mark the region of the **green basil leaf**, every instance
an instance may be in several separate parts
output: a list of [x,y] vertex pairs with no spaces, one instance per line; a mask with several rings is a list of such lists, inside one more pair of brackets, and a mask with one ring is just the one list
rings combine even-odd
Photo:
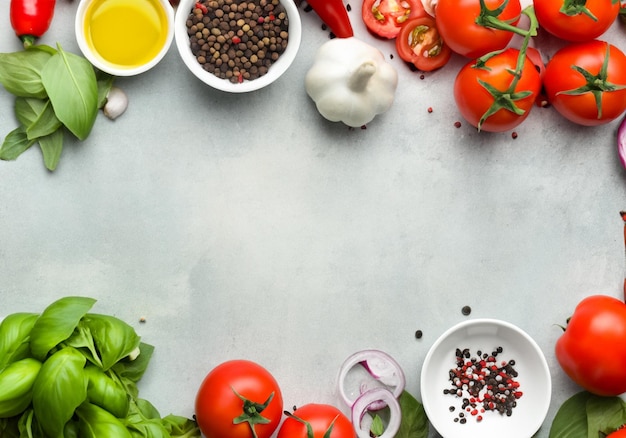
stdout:
[[592,396],[589,392],[583,391],[571,397],[562,404],[554,418],[550,429],[549,438],[588,438],[588,429],[587,414],[586,410],[587,402]]
[[98,91],[98,108],[103,108],[107,101],[107,97],[109,92],[112,87],[116,77],[109,74],[99,70],[96,74],[97,79]]
[[588,437],[598,437],[598,432],[602,432],[608,435],[610,432],[614,431],[626,423],[626,404],[620,397],[609,397],[591,396],[587,401],[586,406],[586,410],[588,426]]
[[10,53],[0,53],[0,81],[6,90],[16,96],[27,97],[33,97],[42,99],[47,97],[47,93],[43,85],[41,74],[45,66],[52,56],[47,51],[39,50],[27,50]]
[[49,100],[45,100],[33,98],[28,98],[18,97],[15,101],[15,113],[19,122],[26,127],[27,138],[31,140],[48,135],[56,131],[62,124],[56,116]]
[[29,140],[26,133],[26,129],[24,126],[20,126],[9,133],[5,138],[0,148],[0,160],[15,160],[25,151],[31,147],[35,142],[35,140]]
[[108,375],[99,367],[92,365],[87,365],[84,371],[88,382],[87,391],[87,397],[89,402],[105,409],[119,418],[123,418],[127,416],[129,408],[129,396],[121,383]]
[[201,433],[196,422],[190,419],[181,416],[169,415],[162,419],[162,422],[171,438],[201,438]]
[[384,432],[384,425],[382,419],[379,415],[374,415],[372,423],[370,427],[370,434],[374,436],[374,437],[378,437],[382,435]]
[[98,110],[98,93],[96,77],[93,67],[85,58],[65,51],[59,46],[57,54],[53,55],[43,68],[42,75],[43,85],[52,103],[56,116],[78,139],[83,140],[88,136],[95,122]]
[[102,368],[102,363],[89,327],[83,318],[80,320],[71,336],[63,342],[64,345],[73,347],[75,348],[85,355],[87,360],[101,368]]
[[[87,384],[84,373],[84,368],[86,361],[85,357],[75,349],[68,347],[57,351],[45,361],[34,384],[32,404],[37,419],[46,433],[53,438],[62,436],[65,425],[72,417],[77,407],[87,399]],[[104,436],[117,436],[115,435],[100,435]]]
[[73,332],[81,318],[86,314],[96,301],[95,299],[84,297],[64,297],[52,303],[44,310],[35,323],[31,331],[30,340],[31,351],[36,359],[43,361],[50,350],[69,337]]
[[131,432],[134,437],[167,438],[171,438],[161,420],[160,415],[154,406],[146,400],[142,399],[136,399],[131,402],[128,416],[124,419],[124,423]]
[[64,140],[63,130],[60,128],[50,134],[40,138],[37,140],[42,151],[45,166],[48,170],[53,171],[55,170],[59,162],[63,147],[63,138]]
[[45,437],[45,434],[39,423],[35,417],[34,410],[31,408],[24,412],[19,418],[18,423],[18,427],[20,434],[20,438],[38,438]]
[[87,314],[83,319],[83,323],[87,326],[93,338],[96,348],[99,353],[103,370],[108,370],[119,361],[127,356],[140,345],[140,338],[135,331],[134,328],[125,322],[113,316],[96,314]]
[[80,438],[101,438],[105,437],[126,438],[132,438],[131,434],[121,421],[108,411],[90,403],[84,403],[76,409],[79,421]]
[[409,393],[407,391],[403,391],[399,398],[400,408],[401,406],[402,418],[400,428],[394,438],[427,438],[429,431],[429,423],[423,405]]
[[113,369],[119,377],[123,378],[135,383],[139,381],[145,372],[155,349],[152,345],[141,342],[139,346],[140,352],[136,359],[131,361],[127,358],[120,361],[113,366]]
[[4,318],[0,324],[0,373],[8,364],[27,357],[30,355],[29,336],[32,328],[38,316],[37,314],[31,313],[14,313]]

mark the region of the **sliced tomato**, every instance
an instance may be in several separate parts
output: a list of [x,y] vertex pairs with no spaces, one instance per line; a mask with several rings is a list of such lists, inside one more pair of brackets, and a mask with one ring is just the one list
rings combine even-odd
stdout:
[[427,15],[423,6],[420,0],[363,0],[362,9],[362,18],[368,30],[373,34],[380,37],[390,39],[396,38],[400,31],[402,25],[410,18]]
[[429,16],[423,16],[410,19],[404,23],[399,34],[396,39],[396,47],[398,55],[405,61],[413,64],[418,70],[425,71],[431,71],[440,68],[448,62],[451,56],[452,51],[444,42],[437,29],[435,19]]

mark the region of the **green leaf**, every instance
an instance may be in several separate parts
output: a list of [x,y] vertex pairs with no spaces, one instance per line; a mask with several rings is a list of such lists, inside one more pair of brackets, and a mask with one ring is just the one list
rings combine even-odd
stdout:
[[126,358],[116,363],[113,367],[113,369],[118,376],[131,382],[137,383],[141,378],[145,372],[155,349],[152,345],[144,343],[139,344],[140,353],[138,357],[132,361]]
[[598,437],[598,432],[602,432],[608,435],[609,433],[614,431],[626,423],[626,404],[620,397],[607,397],[591,396],[587,401],[586,408],[588,427],[588,437]]
[[123,418],[127,416],[129,408],[129,396],[123,386],[116,378],[112,378],[100,368],[94,365],[87,365],[84,370],[88,382],[87,391],[87,397],[90,403],[97,405],[113,414],[119,418]]
[[98,90],[96,76],[92,65],[84,58],[65,51],[59,46],[59,51],[46,64],[42,72],[42,83],[51,101],[57,117],[78,139],[83,140],[88,136],[95,122],[98,110]]
[[400,408],[401,406],[402,418],[400,428],[394,438],[425,438],[428,436],[429,428],[429,423],[423,405],[409,393],[407,391],[403,391],[399,398]]
[[15,160],[25,151],[31,147],[35,142],[35,140],[29,140],[26,133],[26,129],[24,126],[20,126],[9,133],[5,138],[0,148],[0,160]]
[[0,373],[8,364],[27,357],[30,355],[29,338],[30,332],[38,316],[37,314],[31,313],[14,313],[4,318],[0,324]]
[[56,131],[62,124],[56,116],[49,100],[45,100],[33,98],[29,98],[17,97],[15,103],[15,113],[19,122],[26,127],[27,138],[31,140],[48,135]]
[[190,419],[181,416],[169,415],[162,419],[162,423],[172,438],[201,438],[201,433],[196,422]]
[[43,361],[50,350],[69,337],[77,326],[81,318],[86,314],[96,301],[95,299],[84,297],[70,297],[62,298],[52,303],[44,310],[35,323],[31,331],[30,342],[31,351],[36,359]]
[[63,130],[60,128],[50,134],[40,138],[37,140],[42,151],[45,166],[48,170],[53,171],[55,170],[59,162],[63,147]]
[[0,53],[0,81],[6,90],[16,96],[25,97],[31,97],[43,99],[47,97],[47,93],[43,85],[41,74],[45,66],[52,56],[47,51],[39,50],[27,50],[10,53]]
[[83,317],[78,323],[74,331],[70,337],[63,342],[64,345],[73,347],[85,355],[86,359],[92,363],[102,368],[102,363],[90,330]]
[[109,74],[99,70],[96,74],[97,79],[98,91],[98,108],[102,108],[106,103],[108,94],[113,85],[116,77]]
[[90,403],[84,403],[76,410],[79,420],[80,438],[101,438],[105,437],[126,438],[132,438],[131,434],[120,420],[104,409]]
[[83,403],[87,396],[87,384],[84,373],[84,368],[86,360],[82,354],[73,348],[69,347],[57,351],[48,358],[44,363],[35,382],[33,389],[33,398],[32,402],[36,418],[40,423],[45,432],[52,438],[62,437],[65,425],[72,417],[77,407]]
[[381,436],[384,432],[384,425],[382,419],[379,415],[375,415],[373,419],[372,423],[370,427],[370,435],[377,437]]
[[589,392],[583,391],[571,397],[562,404],[553,420],[550,431],[549,438],[588,438],[588,427],[586,406],[588,401],[592,396]]
[[123,421],[126,426],[131,432],[133,436],[139,437],[162,438],[169,438],[170,436],[165,426],[162,422],[158,412],[151,403],[146,400],[139,399],[131,401],[131,403],[128,416]]
[[109,369],[119,361],[128,355],[140,345],[140,338],[135,331],[134,328],[125,322],[113,316],[96,314],[86,314],[82,321],[88,328],[94,341],[96,348],[99,353],[102,367],[105,371]]

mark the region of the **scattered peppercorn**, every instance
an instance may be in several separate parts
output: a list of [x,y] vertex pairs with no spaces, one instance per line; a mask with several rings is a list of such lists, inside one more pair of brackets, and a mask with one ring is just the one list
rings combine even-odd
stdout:
[[514,131],[513,131],[511,135],[513,139],[517,139],[518,137],[518,133]]
[[204,69],[218,77],[236,83],[255,79],[264,75],[285,50],[288,42],[288,29],[289,21],[286,11],[279,0],[260,0],[256,1],[238,0],[203,0],[196,3],[190,13],[186,22],[192,52]]
[[428,107],[428,113],[432,113],[433,112],[433,108],[432,107]]
[[417,330],[415,333],[415,337],[416,339],[420,339],[422,338],[423,334],[422,330]]
[[456,128],[460,128],[462,125],[460,121],[456,121],[454,124],[454,125]]
[[467,316],[471,314],[471,310],[472,310],[470,306],[464,306],[461,310],[463,315]]

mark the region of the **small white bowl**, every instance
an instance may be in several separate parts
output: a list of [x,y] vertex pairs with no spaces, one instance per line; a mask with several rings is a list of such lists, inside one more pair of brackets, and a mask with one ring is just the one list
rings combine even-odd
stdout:
[[[547,362],[541,350],[532,338],[522,330],[510,323],[493,319],[477,319],[464,322],[454,326],[441,335],[428,352],[424,362],[421,374],[421,397],[428,418],[437,431],[445,438],[457,438],[487,436],[515,438],[529,438],[533,436],[545,420],[551,400],[551,378]],[[463,395],[459,397],[455,394],[446,394],[443,390],[452,389],[453,385],[450,381],[449,371],[456,368],[456,349],[469,349],[472,357],[476,359],[478,350],[489,355],[500,346],[504,350],[495,357],[500,365],[502,361],[515,360],[513,367],[519,374],[513,379],[520,384],[518,390],[523,393],[512,410],[510,416],[491,410],[480,412],[482,403],[478,403],[479,414],[473,415],[462,408],[462,400],[467,397],[467,391],[462,390]],[[465,423],[459,422],[459,412],[464,412]],[[478,415],[482,416],[482,420],[477,422]]]
[[159,63],[169,50],[174,37],[174,10],[168,0],[156,0],[157,6],[161,8],[165,14],[167,28],[165,37],[159,50],[154,57],[141,65],[127,66],[108,61],[99,54],[89,43],[90,38],[86,33],[86,14],[91,3],[98,0],[81,0],[78,7],[75,19],[75,33],[79,47],[84,56],[92,63],[92,65],[100,70],[115,76],[133,76],[147,71]]
[[205,84],[222,91],[234,93],[243,93],[257,90],[273,83],[287,70],[294,60],[300,47],[302,30],[301,20],[298,9],[293,0],[279,0],[286,11],[289,20],[288,29],[289,37],[286,49],[270,67],[267,73],[255,79],[244,81],[240,83],[234,83],[226,79],[222,79],[203,69],[191,50],[186,21],[192,9],[197,0],[181,0],[177,8],[175,20],[175,39],[178,50],[183,61],[192,73]]

